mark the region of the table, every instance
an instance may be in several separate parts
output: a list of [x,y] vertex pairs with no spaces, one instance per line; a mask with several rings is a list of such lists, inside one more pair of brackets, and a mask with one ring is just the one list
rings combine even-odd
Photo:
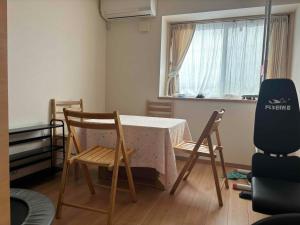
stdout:
[[[160,173],[159,179],[166,189],[170,188],[174,183],[178,175],[174,150],[172,148],[183,141],[183,140],[188,141],[192,140],[187,122],[183,119],[165,118],[127,115],[121,115],[120,119],[124,132],[125,140],[127,147],[135,150],[135,151],[131,158],[131,167],[144,167],[153,168]],[[85,132],[79,132],[82,145],[87,148],[97,145],[108,147],[114,147],[116,138],[115,131],[91,130],[85,130]],[[88,120],[88,122],[104,122],[104,120]]]

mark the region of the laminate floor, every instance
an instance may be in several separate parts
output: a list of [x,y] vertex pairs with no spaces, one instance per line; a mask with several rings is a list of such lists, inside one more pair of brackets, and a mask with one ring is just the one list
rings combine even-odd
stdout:
[[[232,189],[232,182],[230,182],[230,189],[223,188],[222,193],[224,205],[221,209],[218,205],[211,168],[209,164],[197,163],[188,180],[183,182],[179,187],[174,196],[170,196],[168,191],[161,191],[149,187],[136,185],[138,201],[137,203],[132,203],[129,194],[125,192],[118,192],[114,219],[114,225],[249,225],[266,216],[252,211],[251,201],[242,200],[238,197],[239,192]],[[92,196],[89,193],[88,188],[83,178],[76,181],[70,176],[66,191],[66,200],[95,207],[104,207],[108,205],[109,197],[109,190],[96,185],[96,195]],[[54,221],[54,225],[106,225],[106,215],[73,208],[63,207],[62,218]],[[33,187],[33,189],[46,195],[56,204],[58,194],[60,179],[59,173],[56,178],[48,182]],[[94,181],[97,181],[96,170],[92,171]],[[183,161],[178,161],[179,170],[183,165]]]

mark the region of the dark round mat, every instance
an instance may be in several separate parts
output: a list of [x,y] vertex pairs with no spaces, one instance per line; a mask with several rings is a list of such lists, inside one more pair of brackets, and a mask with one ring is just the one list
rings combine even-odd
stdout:
[[23,201],[19,199],[11,197],[11,202],[10,200],[11,208],[11,224],[14,225],[22,225],[22,224],[25,220],[28,215],[29,211],[28,205]]
[[22,189],[11,189],[11,217],[12,225],[31,225],[35,224],[44,225],[51,225],[53,220],[55,211],[52,203],[46,196],[36,192],[30,190]]

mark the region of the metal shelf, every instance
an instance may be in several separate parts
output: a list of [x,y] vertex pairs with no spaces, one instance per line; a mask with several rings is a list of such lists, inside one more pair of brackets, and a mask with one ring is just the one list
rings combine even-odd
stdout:
[[31,161],[32,162],[25,163],[21,165],[15,166],[10,167],[10,172],[12,172],[16,170],[21,169],[25,167],[29,167],[28,166],[36,164],[44,161],[48,161],[52,159],[52,157],[51,156],[47,156],[47,157]]
[[9,129],[9,135],[19,134],[24,133],[37,131],[57,128],[64,127],[64,125],[62,124],[45,124],[41,125],[26,127],[12,129]]
[[50,146],[47,146],[23,152],[10,155],[10,162],[13,162],[24,159],[39,155],[40,155],[51,152],[53,151],[53,152],[58,150],[63,149],[63,146],[52,146],[52,148],[50,144]]
[[32,138],[23,139],[15,141],[10,141],[9,144],[11,146],[15,145],[22,144],[30,142],[39,141],[37,140],[42,140],[46,139],[51,138],[51,135],[42,135],[44,136],[40,136]]
[[[28,173],[28,168],[30,168],[41,163],[49,161],[49,167],[46,169],[50,169],[54,173],[60,170],[54,164],[54,152],[62,152],[62,161],[64,158],[65,141],[62,142],[62,146],[54,145],[53,142],[53,129],[59,128],[62,129],[62,133],[64,136],[64,122],[61,120],[51,120],[50,124],[46,124],[34,126],[12,129],[9,130],[9,133],[11,141],[9,143],[10,146],[14,146],[27,143],[41,141],[46,140],[50,140],[47,146],[37,148],[14,154],[9,156],[11,165],[10,168],[10,172],[17,173],[27,170],[27,175],[23,175],[26,177],[34,173],[34,174],[38,172],[36,169],[29,174]],[[43,131],[44,130],[48,130],[47,135],[39,134],[40,136],[33,137],[27,138],[19,136],[14,138],[18,140],[12,140],[12,135],[23,134],[33,132]],[[20,174],[18,179],[21,179]],[[61,160],[61,158],[58,159]]]

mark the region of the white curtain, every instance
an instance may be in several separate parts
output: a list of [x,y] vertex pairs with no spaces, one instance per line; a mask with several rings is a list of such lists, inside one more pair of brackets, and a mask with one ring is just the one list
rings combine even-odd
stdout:
[[224,22],[205,24],[197,24],[193,39],[179,72],[179,93],[187,96],[191,96],[195,97],[199,94],[209,97],[239,96],[247,94],[258,94],[260,74],[260,67],[262,54],[264,21],[260,19],[257,20],[250,20],[230,22]]
[[257,20],[255,21],[241,21],[229,24],[228,32],[227,51],[226,62],[224,74],[225,79],[224,86],[224,90],[223,95],[230,95],[239,96],[247,94],[253,95],[257,95],[259,91],[260,82],[261,64],[263,44],[263,34],[264,24],[263,20]]

